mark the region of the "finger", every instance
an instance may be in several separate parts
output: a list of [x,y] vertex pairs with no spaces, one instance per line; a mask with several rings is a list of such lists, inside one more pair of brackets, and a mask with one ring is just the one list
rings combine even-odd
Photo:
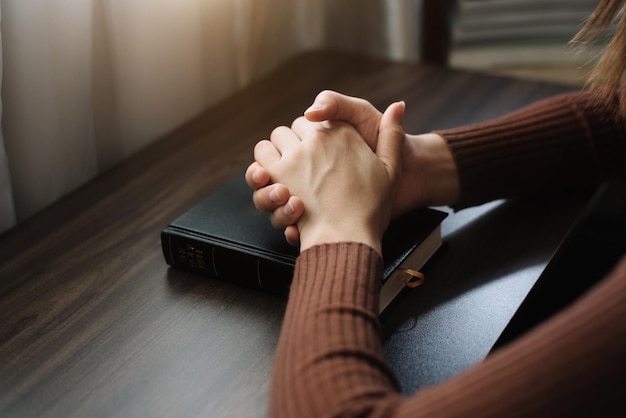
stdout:
[[308,138],[316,132],[321,126],[329,127],[322,124],[326,124],[329,122],[312,122],[303,117],[299,117],[292,122],[291,129],[299,138]]
[[276,210],[287,203],[290,197],[289,189],[285,185],[278,183],[260,188],[253,193],[253,203],[258,210],[265,212],[272,212]]
[[256,161],[260,166],[265,167],[270,167],[279,162],[281,158],[281,154],[277,148],[275,147],[273,143],[267,140],[262,140],[257,143],[254,148],[254,157]]
[[305,117],[312,121],[337,120],[342,120],[348,122],[360,122],[368,116],[363,112],[369,109],[379,113],[370,103],[363,99],[346,95],[330,90],[325,90],[318,94],[313,103],[304,113]]
[[316,131],[323,131],[334,130],[340,127],[348,127],[353,130],[355,130],[353,126],[343,121],[331,120],[333,121],[312,122],[303,117],[300,117],[293,121],[291,128],[294,133],[302,140],[313,137],[316,133]]
[[274,227],[278,229],[286,229],[288,226],[296,224],[304,212],[304,205],[301,199],[292,195],[285,204],[272,212],[271,217],[271,222]]
[[286,239],[289,244],[296,247],[299,246],[300,240],[300,236],[299,231],[296,225],[290,225],[285,229],[284,234],[284,235]]
[[338,120],[346,122],[354,126],[362,137],[366,140],[372,149],[375,149],[379,125],[382,115],[372,104],[365,100],[360,98],[348,96],[330,90],[326,90],[318,94],[312,106],[307,109],[304,114],[309,121],[314,121],[319,122],[327,120]]
[[297,146],[300,142],[300,138],[289,128],[285,126],[279,126],[273,130],[270,136],[270,140],[271,142],[281,155],[287,153],[292,147]]
[[256,190],[266,186],[270,183],[271,178],[269,172],[264,168],[256,161],[251,164],[247,167],[245,174],[245,178],[248,185],[251,189]]
[[402,123],[404,115],[405,106],[404,102],[397,102],[389,106],[384,113],[381,121],[380,130],[376,152],[377,156],[383,161],[392,175],[397,176],[400,170],[401,153],[404,141],[404,131],[402,127]]

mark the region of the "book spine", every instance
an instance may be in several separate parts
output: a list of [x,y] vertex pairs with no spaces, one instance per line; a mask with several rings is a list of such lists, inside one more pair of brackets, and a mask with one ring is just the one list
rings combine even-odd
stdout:
[[199,240],[163,231],[161,235],[162,250],[166,261],[172,267],[198,274],[214,279],[222,280],[249,287],[287,296],[293,274],[294,266],[262,258],[236,250],[226,248]]

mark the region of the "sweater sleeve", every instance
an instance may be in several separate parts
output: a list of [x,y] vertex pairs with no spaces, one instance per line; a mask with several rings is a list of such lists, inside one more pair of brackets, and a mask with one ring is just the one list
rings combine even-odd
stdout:
[[460,198],[457,209],[487,202],[496,199],[540,193],[571,187],[594,184],[602,180],[623,175],[626,171],[626,132],[624,120],[618,116],[618,96],[601,98],[588,89],[547,98],[495,120],[436,132],[447,141],[457,166],[460,184]]
[[[426,388],[411,396],[402,395],[390,366],[384,358],[377,307],[382,260],[372,248],[357,243],[338,243],[309,248],[298,259],[277,352],[270,393],[269,417],[434,417],[622,416],[626,409],[625,387],[626,375],[626,257],[611,274],[574,304],[518,340],[489,356],[485,361],[437,386]],[[626,174],[626,138],[623,120],[617,117],[617,99],[600,100],[586,90],[549,98],[493,121],[439,132],[447,141],[457,164],[461,187],[460,208],[499,198],[545,192],[559,188],[588,184]]]
[[394,375],[385,359],[380,341],[380,326],[378,315],[379,278],[382,271],[382,261],[373,249],[357,243],[341,243],[314,247],[302,253],[298,259],[277,352],[270,398],[270,417],[366,416],[368,412],[394,407],[400,396]]
[[626,328],[623,323],[626,312],[626,260],[604,281],[577,303],[516,342],[500,350],[475,367],[439,385],[424,389],[412,396],[401,396],[393,374],[383,354],[377,310],[378,284],[382,262],[374,250],[360,243],[337,243],[310,248],[302,253],[297,261],[294,279],[277,351],[270,393],[269,417],[434,417],[618,416],[626,410],[623,394],[626,365]]

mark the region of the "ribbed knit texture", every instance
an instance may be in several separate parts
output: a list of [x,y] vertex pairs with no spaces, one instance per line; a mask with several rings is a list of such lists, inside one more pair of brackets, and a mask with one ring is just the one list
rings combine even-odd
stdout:
[[399,396],[394,394],[398,388],[395,378],[384,357],[380,340],[380,327],[378,316],[379,279],[382,272],[382,261],[374,250],[362,244],[349,243],[314,247],[299,257],[278,349],[272,389],[270,416],[274,417],[331,416],[347,409],[355,416],[360,416],[372,407],[372,401]]
[[616,117],[618,103],[616,99],[601,102],[591,91],[579,91],[549,98],[492,121],[436,132],[447,140],[459,172],[461,196],[457,208],[467,207],[500,198],[520,196],[595,183],[600,179],[624,175],[626,171],[626,137],[623,119]]
[[[493,354],[482,363],[440,385],[424,389],[409,398],[401,395],[392,372],[383,355],[377,309],[382,260],[373,249],[357,243],[339,243],[314,247],[302,253],[298,260],[277,353],[269,404],[269,417],[491,417],[626,416],[626,258],[610,275],[573,305],[517,341]],[[585,92],[549,99],[494,122],[443,132],[454,153],[460,172],[463,197],[461,204],[466,205],[508,195],[506,189],[514,187],[514,195],[540,190],[603,178],[623,172],[626,153],[623,127],[610,111],[614,103],[599,104]],[[524,185],[529,179],[533,186]]]

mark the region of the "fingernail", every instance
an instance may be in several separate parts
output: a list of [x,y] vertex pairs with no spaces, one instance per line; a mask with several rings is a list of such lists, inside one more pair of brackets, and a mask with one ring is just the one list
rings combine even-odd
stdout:
[[400,110],[396,112],[394,116],[395,116],[396,121],[401,124],[403,121],[406,107],[406,103],[403,101],[399,101],[398,103],[400,106]]
[[280,203],[282,200],[280,194],[276,188],[274,188],[270,191],[269,195],[270,199],[274,202],[276,203]]
[[319,103],[315,102],[304,112],[305,114],[310,112],[319,111],[323,110],[325,106],[324,103]]
[[284,213],[289,216],[295,214],[295,209],[290,201],[288,201],[284,206]]
[[259,184],[261,179],[260,178],[260,173],[258,169],[252,172],[252,180],[257,184]]

